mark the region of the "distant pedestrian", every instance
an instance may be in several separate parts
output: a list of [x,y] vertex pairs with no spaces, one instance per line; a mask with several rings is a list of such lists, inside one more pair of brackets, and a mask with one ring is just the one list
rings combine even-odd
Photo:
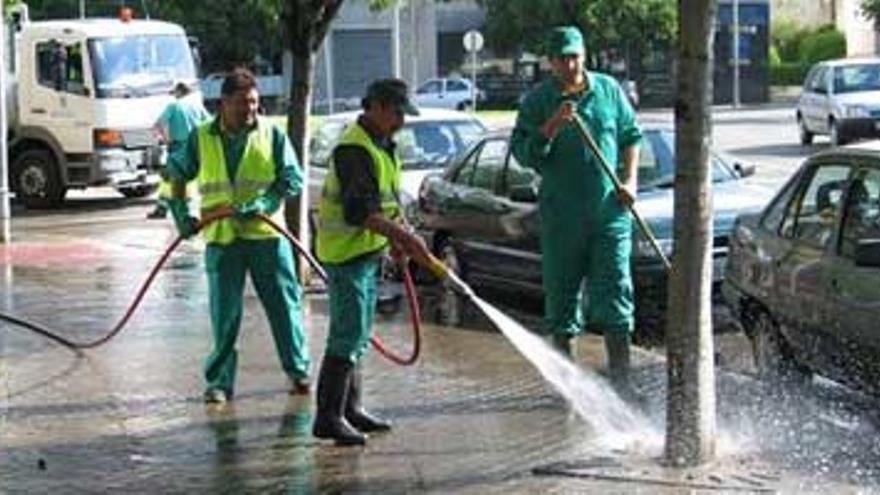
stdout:
[[[519,162],[537,171],[542,177],[539,199],[543,283],[545,295],[546,329],[555,348],[572,356],[575,337],[584,331],[582,286],[586,286],[588,297],[587,326],[604,336],[612,382],[623,390],[629,389],[630,336],[634,329],[634,306],[630,259],[632,244],[632,219],[627,208],[636,198],[640,132],[632,107],[615,79],[607,75],[585,70],[585,48],[582,35],[576,26],[557,27],[549,34],[549,56],[554,74],[527,94],[520,108],[512,138],[512,151]],[[618,165],[616,172],[624,187],[617,195],[610,177],[605,176],[597,157],[587,148],[572,121],[576,115],[583,120],[609,163]]]
[[233,398],[237,363],[237,343],[242,317],[245,276],[249,273],[267,315],[275,343],[276,351],[289,381],[291,394],[308,394],[310,360],[302,321],[302,291],[298,281],[290,244],[262,220],[255,218],[257,214],[273,215],[281,224],[280,212],[284,198],[299,195],[303,186],[302,172],[286,132],[257,116],[259,97],[256,79],[249,71],[237,69],[226,76],[221,89],[221,104],[218,116],[197,126],[181,152],[172,154],[168,169],[173,188],[169,206],[180,234],[187,238],[194,234],[196,223],[183,196],[186,182],[196,179],[201,197],[201,218],[228,213],[234,215],[211,223],[202,231],[206,243],[205,258],[213,338],[213,348],[206,362],[204,372],[207,383],[204,399],[209,403],[221,403]]
[[[211,117],[200,98],[196,98],[192,93],[192,87],[186,81],[180,81],[174,84],[171,91],[176,99],[167,105],[153,127],[162,135],[167,147],[169,157],[173,154],[183,151],[188,138],[194,128],[201,122]],[[158,198],[154,210],[147,214],[147,218],[154,219],[161,219],[167,216],[167,203],[171,196],[171,186],[163,169]]]

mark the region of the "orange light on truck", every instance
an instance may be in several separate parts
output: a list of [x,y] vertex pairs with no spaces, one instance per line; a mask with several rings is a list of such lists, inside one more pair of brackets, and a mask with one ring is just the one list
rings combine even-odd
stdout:
[[123,142],[123,137],[121,132],[117,130],[107,129],[95,129],[94,134],[94,142],[97,147],[115,147],[122,146]]

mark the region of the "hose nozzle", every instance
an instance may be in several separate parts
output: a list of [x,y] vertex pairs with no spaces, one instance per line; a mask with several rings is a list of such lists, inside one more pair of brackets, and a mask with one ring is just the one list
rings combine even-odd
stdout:
[[454,271],[449,269],[444,263],[435,257],[431,255],[429,270],[438,277],[451,283],[455,288],[455,289],[468,298],[474,298],[476,295],[471,287],[466,284]]

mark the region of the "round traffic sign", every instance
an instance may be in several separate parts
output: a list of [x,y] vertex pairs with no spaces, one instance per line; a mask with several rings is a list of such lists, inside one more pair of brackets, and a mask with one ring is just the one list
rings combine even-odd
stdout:
[[482,34],[476,30],[469,30],[464,34],[463,39],[463,43],[464,47],[467,52],[476,52],[480,51],[483,47],[484,41]]

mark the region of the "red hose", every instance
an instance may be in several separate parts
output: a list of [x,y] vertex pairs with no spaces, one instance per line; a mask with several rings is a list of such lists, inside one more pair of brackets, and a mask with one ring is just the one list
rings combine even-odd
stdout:
[[[76,350],[94,348],[104,344],[116,336],[124,327],[139,306],[144,296],[168,258],[183,240],[183,236],[178,236],[165,250],[142,284],[122,317],[107,334],[93,341],[77,342],[68,339],[39,325],[8,315],[0,313],[0,318],[30,330],[72,349]],[[377,336],[372,336],[370,342],[378,352],[394,363],[401,365],[412,365],[420,355],[421,323],[417,294],[407,264],[403,263],[404,284],[409,305],[414,337],[412,353],[407,357],[399,355],[386,346]],[[297,239],[266,215],[256,215],[292,243],[297,251],[305,258],[322,280],[327,281],[326,272]],[[197,232],[216,220],[230,216],[229,211],[202,219],[197,226]]]

